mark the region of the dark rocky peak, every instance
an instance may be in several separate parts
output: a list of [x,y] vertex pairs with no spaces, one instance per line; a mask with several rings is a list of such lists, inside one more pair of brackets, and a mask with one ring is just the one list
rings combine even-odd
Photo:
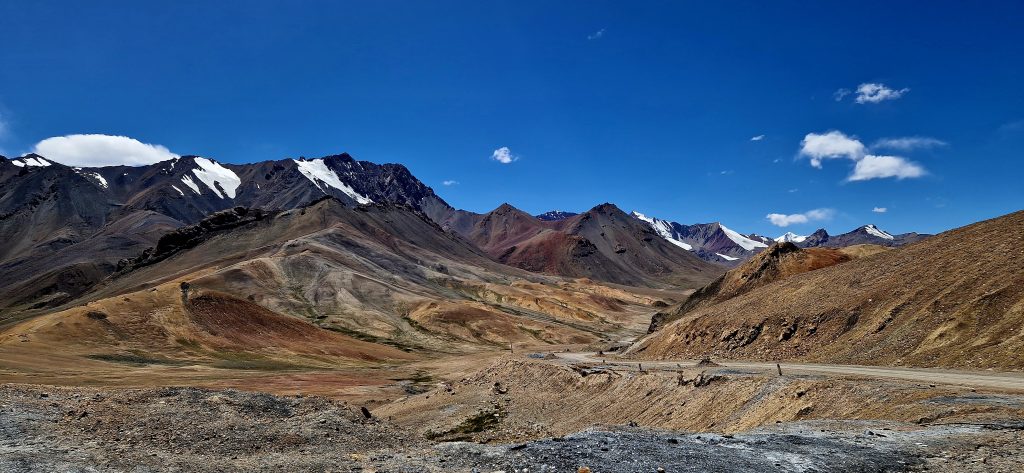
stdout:
[[805,247],[811,247],[820,246],[827,242],[830,238],[830,236],[826,230],[822,228],[820,228],[810,235],[802,242],[801,241],[800,246]]
[[503,203],[488,214],[488,215],[501,216],[523,216],[531,218],[535,218],[533,216],[515,207],[508,203]]
[[620,216],[618,215],[628,216],[627,214],[614,204],[606,202],[598,205],[589,210],[588,212],[593,213],[597,213],[607,215],[611,215]]
[[578,213],[562,211],[560,210],[553,210],[535,216],[535,218],[545,221],[558,221],[565,220],[572,217],[579,215]]

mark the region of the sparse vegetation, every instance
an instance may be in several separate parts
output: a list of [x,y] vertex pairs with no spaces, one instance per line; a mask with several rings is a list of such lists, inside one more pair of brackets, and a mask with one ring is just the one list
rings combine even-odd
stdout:
[[472,434],[484,432],[493,428],[499,425],[504,414],[500,408],[481,410],[481,411],[469,417],[452,429],[442,432],[433,432],[429,430],[423,434],[429,440],[438,440],[443,439],[447,441],[451,441],[470,440]]

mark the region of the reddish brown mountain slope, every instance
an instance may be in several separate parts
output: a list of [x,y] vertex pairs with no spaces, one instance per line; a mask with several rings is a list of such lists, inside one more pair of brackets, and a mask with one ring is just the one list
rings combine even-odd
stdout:
[[478,216],[470,227],[466,221],[469,217],[460,215],[447,226],[460,233],[501,263],[535,272],[580,278],[585,278],[625,285],[657,287],[671,285],[698,287],[712,280],[725,270],[721,267],[705,262],[688,252],[664,240],[647,225],[623,212],[612,204],[602,204],[584,213],[563,220],[553,221],[540,220],[505,203],[490,213]]

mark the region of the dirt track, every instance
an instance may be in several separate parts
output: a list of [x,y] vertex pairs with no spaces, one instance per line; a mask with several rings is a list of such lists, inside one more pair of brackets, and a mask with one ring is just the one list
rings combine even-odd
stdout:
[[[988,372],[974,372],[919,368],[887,367],[798,363],[780,363],[783,373],[813,374],[833,376],[859,376],[882,379],[894,379],[935,384],[958,385],[979,388],[986,388],[1024,391],[1024,373]],[[637,369],[641,366],[648,369],[675,370],[695,367],[697,360],[628,361],[603,358],[592,352],[579,352],[577,353],[556,353],[557,359],[567,363],[593,363],[620,366]],[[775,363],[764,362],[724,361],[714,361],[723,367],[760,373],[774,372],[778,369]]]

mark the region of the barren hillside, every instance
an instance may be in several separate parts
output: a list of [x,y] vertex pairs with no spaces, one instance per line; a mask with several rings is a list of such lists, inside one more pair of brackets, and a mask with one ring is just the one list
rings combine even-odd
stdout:
[[726,358],[815,360],[842,363],[1019,369],[1024,365],[1024,212],[1018,212],[953,230],[909,246],[864,257],[838,265],[785,278],[720,303],[698,308],[634,345],[629,352],[640,358],[681,358],[709,355]]

